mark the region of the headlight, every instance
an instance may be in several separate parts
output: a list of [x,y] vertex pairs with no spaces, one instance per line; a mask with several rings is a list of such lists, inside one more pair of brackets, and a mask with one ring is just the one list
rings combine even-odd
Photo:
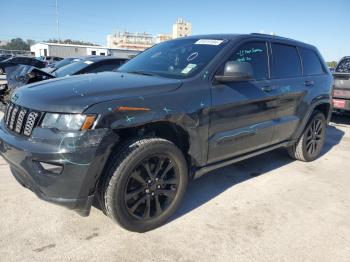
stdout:
[[73,131],[84,130],[90,129],[93,125],[95,121],[96,117],[95,115],[70,114],[62,114],[50,113],[46,113],[41,125],[41,127],[46,128],[55,128],[59,130],[65,131],[69,131],[69,130]]

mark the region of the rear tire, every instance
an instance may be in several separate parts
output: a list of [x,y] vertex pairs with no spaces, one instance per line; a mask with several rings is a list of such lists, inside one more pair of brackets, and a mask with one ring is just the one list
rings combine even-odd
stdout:
[[320,111],[315,111],[308,123],[304,131],[299,139],[296,144],[288,148],[288,153],[291,158],[305,162],[309,162],[315,160],[320,154],[323,147],[325,141],[326,129],[326,119],[323,113],[319,112]]
[[111,160],[104,177],[100,186],[100,196],[103,203],[103,208],[107,215],[124,228],[131,231],[144,232],[163,225],[167,220],[177,209],[184,195],[188,181],[188,173],[186,161],[181,151],[171,142],[167,140],[159,138],[141,138],[128,142],[125,146],[121,147]]

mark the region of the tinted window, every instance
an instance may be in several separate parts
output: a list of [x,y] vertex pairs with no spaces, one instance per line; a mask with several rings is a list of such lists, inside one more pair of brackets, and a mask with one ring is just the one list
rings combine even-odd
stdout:
[[301,76],[302,72],[301,65],[298,53],[296,48],[292,46],[281,44],[277,44],[273,43],[272,46],[272,78],[285,78],[292,77]]
[[303,62],[304,74],[305,75],[314,75],[323,74],[324,72],[322,65],[318,56],[314,51],[309,49],[303,48],[299,48],[300,54]]
[[233,54],[233,56],[228,60],[230,61],[247,62],[251,64],[253,71],[253,76],[255,80],[264,79],[268,78],[268,60],[266,44],[265,42],[250,42],[244,44],[237,49]]
[[87,61],[77,61],[62,67],[56,70],[53,74],[57,77],[62,77],[75,74],[81,70],[94,63],[91,61],[85,60]]
[[77,62],[78,61],[80,60],[78,59],[75,61],[74,60],[73,58],[66,58],[55,64],[56,65],[53,67],[57,69],[69,64],[73,62]]
[[344,58],[346,59],[342,59],[339,63],[336,68],[336,72],[346,73],[350,73],[350,58]]
[[86,73],[95,73],[107,71],[112,71],[118,68],[120,65],[121,64],[120,61],[110,61],[112,62],[108,62],[96,64],[91,69],[89,68],[86,69]]

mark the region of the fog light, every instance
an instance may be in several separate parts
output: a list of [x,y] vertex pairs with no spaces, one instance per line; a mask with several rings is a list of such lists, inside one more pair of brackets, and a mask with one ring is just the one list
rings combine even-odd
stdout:
[[61,174],[63,170],[63,166],[56,164],[41,162],[37,162],[44,171],[55,174]]

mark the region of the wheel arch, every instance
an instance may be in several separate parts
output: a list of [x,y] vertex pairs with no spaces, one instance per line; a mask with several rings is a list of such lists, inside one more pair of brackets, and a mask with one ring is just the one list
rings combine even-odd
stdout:
[[174,123],[166,121],[156,121],[158,122],[153,122],[138,126],[131,127],[117,130],[116,132],[120,135],[120,141],[124,141],[129,140],[133,138],[140,137],[154,136],[162,138],[170,141],[174,143],[181,151],[184,155],[188,165],[190,166],[192,158],[189,153],[190,143],[190,137],[187,131],[182,127]]
[[324,114],[326,119],[327,119],[327,124],[329,123],[332,113],[333,108],[332,105],[331,101],[328,99],[324,99],[316,101],[312,104],[302,120],[300,125],[297,131],[293,137],[292,141],[296,141],[301,135],[310,119],[315,111],[318,111]]

